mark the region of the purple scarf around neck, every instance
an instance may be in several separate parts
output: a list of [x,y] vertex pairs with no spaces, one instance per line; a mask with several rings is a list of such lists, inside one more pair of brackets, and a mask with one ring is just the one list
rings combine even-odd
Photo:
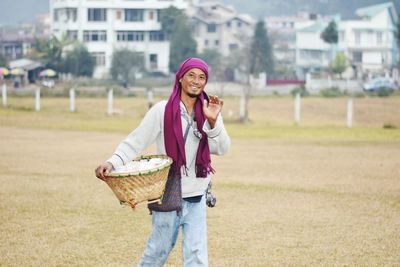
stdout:
[[[164,137],[166,153],[173,159],[172,171],[176,177],[182,177],[180,172],[183,165],[186,170],[186,159],[182,129],[180,105],[181,89],[181,85],[179,81],[184,75],[188,71],[193,68],[197,68],[201,70],[206,74],[206,83],[208,79],[208,66],[204,61],[198,58],[187,58],[181,65],[177,72],[173,91],[165,107],[164,122]],[[202,127],[206,119],[202,109],[204,99],[208,99],[207,94],[203,91],[197,99],[195,105],[194,110],[198,128],[202,135],[197,151],[196,160],[196,176],[204,178],[210,173],[215,173],[211,165],[211,159],[207,136],[203,131]]]

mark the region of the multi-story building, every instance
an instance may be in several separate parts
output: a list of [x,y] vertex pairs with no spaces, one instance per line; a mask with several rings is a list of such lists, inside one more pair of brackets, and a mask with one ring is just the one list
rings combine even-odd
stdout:
[[32,27],[25,27],[12,28],[0,27],[0,53],[9,61],[18,59],[22,58],[27,55],[32,46],[34,40],[34,36],[30,32],[32,31]]
[[325,29],[329,22],[328,20],[319,20],[305,27],[299,27],[296,32],[296,64],[299,76],[304,77],[305,73],[313,69],[328,67],[332,59],[332,50],[334,47],[334,52],[344,52],[355,72],[359,76],[369,74],[387,74],[392,72],[396,68],[398,55],[396,37],[398,17],[396,10],[392,2],[370,6],[356,10],[356,15],[361,19],[355,20],[341,20],[337,16],[336,21],[338,28],[339,39],[337,45],[331,45],[326,43],[320,38],[321,32]]
[[396,38],[398,15],[393,3],[390,2],[382,4],[367,7],[356,10],[356,14],[362,20],[354,20],[344,21],[340,24],[339,31],[339,45],[345,51],[347,56],[357,71],[374,73],[383,72],[390,72],[397,64],[397,42]]
[[36,15],[36,18],[34,26],[34,35],[37,37],[45,38],[49,38],[51,36],[51,32],[50,27],[51,23],[50,18],[50,14],[48,13],[41,13]]
[[296,25],[302,24],[317,20],[320,16],[319,15],[305,12],[300,12],[294,16],[269,16],[264,19],[266,28],[268,32],[269,38],[273,46],[274,58],[276,67],[276,76],[279,78],[295,78],[296,60]]
[[169,42],[164,34],[161,30],[160,15],[160,11],[172,5],[180,9],[186,9],[188,5],[188,1],[184,0],[50,0],[50,7],[52,26],[52,32],[55,36],[60,37],[64,34],[71,40],[76,40],[84,43],[95,59],[96,63],[94,77],[104,77],[108,75],[111,64],[114,49],[127,48],[134,51],[143,53],[145,60],[145,67],[150,71],[168,73],[169,55]]
[[193,6],[189,13],[192,20],[193,34],[197,44],[197,52],[201,53],[206,49],[211,49],[216,50],[221,54],[225,56],[229,55],[237,49],[241,48],[245,45],[245,41],[254,34],[254,28],[255,22],[248,14],[238,14],[233,7],[223,5],[223,4],[212,2],[204,2]]

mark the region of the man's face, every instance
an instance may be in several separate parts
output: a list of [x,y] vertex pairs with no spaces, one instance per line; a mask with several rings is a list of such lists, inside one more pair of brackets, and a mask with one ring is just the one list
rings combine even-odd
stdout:
[[184,74],[184,75],[181,79],[182,94],[184,94],[192,98],[195,98],[199,96],[203,91],[206,84],[206,76],[204,72],[200,69],[196,68],[192,68]]

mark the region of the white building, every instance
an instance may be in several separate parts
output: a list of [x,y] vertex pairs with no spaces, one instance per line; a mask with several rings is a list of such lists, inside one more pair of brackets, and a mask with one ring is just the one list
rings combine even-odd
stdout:
[[[361,18],[358,20],[340,20],[340,18],[336,18],[339,36],[338,44],[334,48],[335,52],[343,51],[354,70],[359,76],[362,74],[381,74],[390,73],[396,68],[397,58],[396,28],[398,17],[396,10],[392,2],[365,7],[357,10],[356,15]],[[301,26],[296,30],[296,63],[300,77],[312,69],[324,68],[328,67],[331,60],[331,53],[332,47],[323,41],[320,37],[321,32],[325,29],[329,22],[328,20],[319,20],[311,25]]]
[[317,20],[320,16],[316,14],[305,12],[300,12],[294,16],[269,16],[264,18],[265,25],[271,42],[273,46],[274,59],[279,78],[295,78],[296,58],[296,25],[313,22]]
[[238,14],[233,7],[224,5],[219,3],[209,2],[196,4],[190,11],[189,14],[192,20],[192,26],[194,30],[194,37],[197,43],[197,52],[201,53],[206,49],[212,49],[216,50],[222,55],[227,56],[237,49],[243,47],[245,43],[254,33],[254,21],[248,14]]
[[85,43],[89,51],[96,58],[96,65],[94,77],[100,78],[108,76],[114,49],[127,48],[134,51],[143,53],[147,70],[168,73],[169,55],[169,42],[166,38],[165,34],[161,31],[161,24],[159,20],[160,10],[167,8],[172,5],[180,9],[186,9],[188,5],[188,1],[182,0],[143,0],[139,1],[125,0],[50,0],[50,7],[52,26],[52,32],[55,36],[60,37],[65,33],[70,40],[76,40]]

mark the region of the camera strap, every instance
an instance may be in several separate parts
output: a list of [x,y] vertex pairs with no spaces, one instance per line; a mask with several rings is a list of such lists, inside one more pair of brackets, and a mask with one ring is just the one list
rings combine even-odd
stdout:
[[186,144],[187,137],[189,132],[190,127],[192,126],[194,121],[195,121],[195,114],[193,111],[193,114],[191,118],[187,118],[190,117],[185,114],[184,118],[187,122],[187,127],[186,125],[185,133],[183,137],[184,137],[184,144]]

